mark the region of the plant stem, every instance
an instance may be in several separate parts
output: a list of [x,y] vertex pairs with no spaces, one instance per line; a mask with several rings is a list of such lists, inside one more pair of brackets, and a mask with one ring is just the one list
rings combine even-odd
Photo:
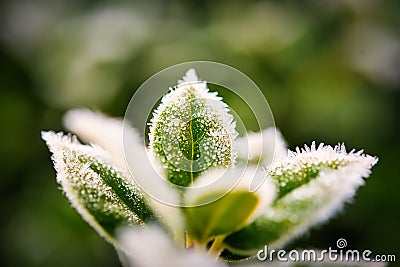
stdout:
[[223,250],[224,249],[223,242],[225,236],[219,236],[215,238],[208,252],[209,255],[214,257],[217,258]]
[[185,233],[185,247],[188,248],[189,248],[193,246],[195,242],[194,241],[189,235],[188,233]]

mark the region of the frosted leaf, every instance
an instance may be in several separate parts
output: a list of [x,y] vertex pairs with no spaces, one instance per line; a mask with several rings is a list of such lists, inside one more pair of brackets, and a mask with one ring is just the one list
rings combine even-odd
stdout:
[[271,164],[268,168],[268,173],[275,183],[278,189],[278,197],[281,197],[288,193],[292,190],[304,184],[317,177],[319,171],[325,168],[332,169],[337,169],[341,166],[348,166],[350,163],[365,162],[371,167],[376,164],[377,159],[368,155],[363,155],[361,151],[355,152],[354,150],[348,153],[347,153],[344,145],[338,145],[334,147],[321,143],[317,148],[314,141],[310,147],[306,146],[302,149],[297,147],[295,152],[289,151],[288,157],[283,157]]
[[138,188],[126,179],[128,175],[124,170],[114,167],[109,164],[110,160],[109,155],[99,147],[82,145],[77,141],[75,137],[67,136],[61,133],[47,132],[42,132],[42,137],[46,142],[50,150],[53,154],[52,157],[57,174],[57,181],[72,205],[80,214],[98,233],[109,241],[115,241],[113,235],[116,228],[122,225],[127,225],[142,226],[147,222],[151,221],[155,222],[156,218],[146,203],[143,195]]
[[129,140],[133,143],[140,145],[139,135],[134,128],[125,125],[125,132],[123,122],[121,119],[108,117],[101,113],[92,111],[88,109],[74,109],[69,111],[64,115],[63,120],[65,127],[70,131],[75,134],[83,141],[87,143],[99,145],[112,155],[111,160],[121,168],[126,168],[124,153],[124,140],[123,135],[130,135],[125,137],[125,140]]
[[251,255],[266,244],[272,248],[279,248],[295,237],[303,233],[314,225],[324,222],[342,208],[345,202],[351,200],[359,186],[364,185],[364,178],[369,177],[371,167],[376,164],[377,159],[359,152],[346,153],[344,146],[340,145],[334,148],[321,145],[316,149],[314,143],[310,148],[306,146],[303,150],[297,149],[296,153],[292,152],[288,156],[271,165],[268,171],[273,180],[278,186],[278,197],[273,203],[271,207],[265,210],[264,214],[246,227],[226,238],[225,242],[230,251],[243,255]]
[[[157,162],[153,162],[153,166],[148,166],[146,149],[140,139],[139,133],[133,128],[127,122],[117,118],[108,117],[102,113],[94,112],[88,109],[74,109],[67,112],[64,116],[64,123],[67,129],[74,133],[85,142],[94,144],[100,146],[110,154],[109,160],[120,168],[125,169],[127,173],[132,174],[132,170],[129,169],[125,161],[126,159],[134,162],[136,179],[143,181],[142,179],[150,181],[149,176],[153,173],[149,170],[155,166]],[[149,203],[165,225],[172,231],[177,241],[183,231],[183,217],[180,210],[160,202],[150,197],[148,199]],[[168,199],[178,199],[178,193],[173,189],[162,185],[164,184],[154,184],[152,187],[162,192],[161,194]],[[133,183],[132,177],[127,174],[127,178]],[[157,182],[157,179],[152,180]]]
[[338,170],[333,170],[325,169],[320,172],[317,178],[311,181],[307,184],[296,189],[279,200],[274,204],[272,209],[266,213],[266,217],[271,219],[271,221],[281,222],[285,222],[289,221],[291,225],[283,235],[271,245],[278,247],[283,245],[288,241],[304,232],[312,226],[323,222],[327,220],[343,208],[344,203],[351,200],[360,186],[364,184],[364,178],[369,176],[371,165],[367,162],[355,162],[343,167],[339,167]]
[[237,135],[233,118],[229,113],[228,107],[216,93],[209,92],[205,81],[198,81],[193,68],[186,73],[180,84],[163,97],[161,103],[154,113],[151,122],[149,138],[149,148],[159,160],[163,167],[168,180],[177,185],[186,186],[193,184],[194,180],[203,172],[213,167],[229,167],[234,165],[236,156],[233,142]]

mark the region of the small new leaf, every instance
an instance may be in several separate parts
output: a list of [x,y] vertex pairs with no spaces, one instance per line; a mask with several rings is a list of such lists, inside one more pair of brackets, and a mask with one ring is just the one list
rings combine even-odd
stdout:
[[102,236],[108,240],[114,242],[114,232],[118,226],[126,225],[143,226],[145,222],[153,221],[156,219],[152,212],[148,207],[142,194],[134,185],[130,183],[125,172],[116,168],[109,164],[108,155],[100,148],[80,144],[75,137],[66,136],[61,133],[47,132],[42,132],[42,137],[46,142],[50,150],[53,154],[52,157],[57,174],[57,180],[65,194],[74,207],[89,224]]
[[264,172],[253,167],[246,168],[235,168],[225,171],[218,169],[208,172],[197,179],[194,185],[195,190],[189,190],[185,192],[186,197],[185,201],[188,206],[185,210],[186,219],[189,237],[199,243],[204,244],[214,238],[221,240],[227,235],[238,230],[259,216],[271,203],[275,196],[275,187],[269,180],[265,180],[257,188],[257,190],[250,191],[251,185],[255,180],[261,181],[265,174]]
[[[204,244],[214,237],[221,235],[226,235],[233,232],[243,226],[243,225],[254,211],[256,208],[259,201],[258,197],[256,194],[245,191],[237,191],[229,193],[222,198],[207,205],[196,207],[191,207],[186,209],[186,216],[189,236],[201,244]],[[207,202],[207,198],[214,199],[213,193],[208,195],[204,195],[192,204],[202,203]]]
[[200,174],[213,167],[227,167],[232,166],[235,160],[235,153],[233,145],[233,141],[237,135],[233,118],[228,112],[227,106],[216,93],[209,92],[206,83],[198,80],[192,68],[179,84],[163,97],[160,105],[154,113],[151,123],[149,138],[150,142],[150,149],[160,161],[165,171],[165,175],[170,182],[180,186],[190,186]]

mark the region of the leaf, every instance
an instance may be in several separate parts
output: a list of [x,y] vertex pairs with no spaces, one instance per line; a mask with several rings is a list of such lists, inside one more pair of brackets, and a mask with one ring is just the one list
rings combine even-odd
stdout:
[[311,146],[312,147],[305,146],[305,148],[300,150],[297,146],[296,152],[289,151],[289,156],[281,158],[268,167],[268,173],[277,186],[278,192],[278,199],[289,193],[293,190],[309,182],[317,177],[320,170],[327,168],[330,169],[337,169],[342,166],[346,166],[352,163],[365,160],[371,164],[371,168],[375,164],[376,159],[367,155],[362,155],[363,151],[347,153],[344,145],[338,145],[334,147],[328,146],[325,146],[322,142],[317,149],[314,141]]
[[123,134],[129,134],[129,138],[132,142],[140,144],[139,139],[139,135],[136,130],[123,125],[124,123],[122,119],[108,117],[101,113],[81,108],[83,109],[73,109],[68,111],[63,117],[63,123],[66,128],[67,129],[78,136],[83,142],[100,146],[111,155],[110,160],[120,168],[126,168],[124,150],[124,141]]
[[[74,133],[85,142],[95,144],[102,147],[110,156],[108,158],[109,162],[121,169],[134,176],[136,182],[142,186],[145,182],[158,181],[158,175],[155,179],[151,179],[154,174],[153,165],[149,162],[144,145],[140,138],[139,134],[135,129],[130,126],[129,122],[118,118],[112,118],[97,112],[94,112],[87,109],[74,109],[69,111],[65,114],[63,119],[65,127]],[[148,199],[150,205],[164,225],[168,227],[177,241],[183,238],[183,216],[181,210],[176,207],[171,206],[150,197]],[[175,189],[160,183],[150,185],[166,198],[174,203],[179,201],[179,196]],[[120,198],[124,198],[124,194],[120,194]]]
[[[215,236],[228,234],[236,230],[242,226],[254,211],[259,201],[258,197],[253,193],[242,191],[234,191],[236,192],[231,192],[222,198],[209,204],[203,206],[187,208],[185,212],[187,220],[188,234],[200,243],[204,244]],[[207,199],[213,199],[215,196],[211,193],[208,195],[204,195],[192,204],[207,202]]]
[[52,157],[57,174],[57,182],[61,185],[62,189],[73,206],[90,225],[102,236],[110,241],[115,241],[113,236],[116,228],[122,225],[127,225],[142,226],[148,222],[156,222],[156,218],[151,210],[148,206],[142,193],[131,183],[128,175],[123,171],[110,165],[107,153],[101,149],[97,147],[82,145],[77,141],[75,137],[66,136],[61,133],[47,132],[42,132],[42,137],[46,142],[50,150],[53,154]]
[[237,135],[233,118],[228,112],[227,106],[216,93],[210,93],[205,82],[198,81],[195,73],[192,68],[186,74],[183,81],[163,97],[160,105],[154,113],[151,123],[149,138],[150,144],[150,149],[160,161],[165,171],[166,176],[170,182],[180,186],[192,185],[195,179],[206,170],[216,167],[228,167],[233,165],[235,161],[235,153],[233,145],[233,141]]
[[[189,237],[203,244],[213,238],[219,235],[225,235],[237,230],[250,222],[270,205],[275,196],[275,186],[269,181],[261,178],[267,174],[253,167],[246,168],[234,168],[225,171],[218,169],[208,172],[197,179],[193,187],[187,189],[185,193],[185,206],[186,224],[188,229]],[[263,180],[255,191],[251,191],[251,185],[256,180]]]
[[224,243],[231,252],[241,255],[252,255],[265,245],[275,248],[279,248],[295,237],[303,233],[312,226],[328,219],[343,207],[344,203],[353,197],[358,187],[365,183],[363,178],[368,177],[371,167],[377,162],[376,158],[358,153],[351,152],[347,154],[342,146],[334,148],[321,147],[317,150],[313,147],[307,150],[293,154],[279,163],[273,164],[269,172],[272,177],[276,181],[295,179],[296,186],[291,186],[290,190],[280,187],[281,192],[286,192],[278,197],[270,208],[265,210],[264,214],[245,227],[225,239]]

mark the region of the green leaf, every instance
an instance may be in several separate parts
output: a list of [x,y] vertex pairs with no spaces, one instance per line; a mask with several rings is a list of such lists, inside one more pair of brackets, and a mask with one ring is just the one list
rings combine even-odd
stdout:
[[[88,110],[89,109],[74,109],[67,112],[63,117],[64,125],[67,129],[76,134],[79,139],[88,144],[95,144],[105,150],[108,156],[107,158],[114,167],[125,171],[128,175],[122,175],[130,178],[134,175],[135,181],[140,183],[143,186],[144,181],[151,183],[151,187],[164,197],[173,203],[178,203],[179,194],[175,189],[162,183],[152,183],[160,177],[154,178],[154,171],[152,172],[153,167],[147,159],[146,151],[139,134],[136,129],[132,128],[128,122],[118,118],[109,117],[101,113]],[[181,240],[184,236],[182,211],[177,207],[173,207],[152,198],[148,198],[148,203],[157,215],[157,217],[173,236],[177,240]],[[126,188],[126,185],[120,186],[119,183],[126,183],[126,179],[120,179],[116,185],[114,181],[116,177],[105,181],[126,204],[132,208],[136,205],[136,201],[130,201],[126,199],[132,195]],[[102,170],[97,170],[95,165],[92,166],[96,172],[102,172]],[[135,212],[140,214],[140,211]]]
[[[260,199],[253,193],[245,191],[235,191],[229,193],[222,198],[209,204],[201,206],[187,208],[185,211],[187,221],[188,233],[191,237],[201,244],[204,244],[211,239],[217,236],[229,234],[243,226],[243,225],[254,211]],[[193,202],[193,206],[200,203],[205,203],[209,200],[215,199],[215,194],[211,193],[206,195],[203,195]]]
[[265,245],[267,245],[272,248],[278,248],[282,246],[290,240],[303,233],[312,226],[327,220],[339,210],[342,208],[345,202],[353,197],[358,187],[364,183],[363,178],[368,176],[372,165],[376,162],[372,157],[363,159],[359,156],[359,161],[337,169],[326,169],[319,172],[318,176],[309,182],[293,190],[275,201],[271,208],[267,209],[264,214],[245,227],[229,236],[224,241],[225,246],[232,252],[241,255],[252,255]]
[[81,155],[78,159],[83,163],[90,163],[90,168],[100,176],[105,184],[111,188],[116,196],[131,210],[144,222],[151,222],[155,220],[155,216],[151,210],[146,203],[142,194],[133,184],[127,182],[127,179],[125,179],[114,168],[109,165],[105,164],[94,158]]
[[375,159],[371,158],[373,157],[361,155],[362,151],[355,153],[353,151],[349,153],[346,152],[344,145],[338,145],[334,147],[325,146],[322,142],[317,149],[314,141],[311,146],[312,147],[305,146],[305,148],[300,150],[297,146],[296,152],[289,151],[289,156],[281,158],[268,167],[268,173],[277,186],[278,192],[278,199],[289,193],[293,190],[306,184],[317,177],[320,171],[324,169],[330,169],[335,170],[341,167],[346,166],[352,163],[358,162],[364,158],[370,161]]
[[165,174],[169,181],[180,186],[185,186],[192,185],[195,179],[203,172],[214,167],[228,167],[234,164],[235,159],[235,155],[233,147],[233,141],[237,134],[234,128],[233,118],[228,112],[227,105],[221,101],[221,98],[216,96],[216,93],[210,93],[206,87],[206,83],[197,81],[197,77],[190,81],[188,76],[195,75],[193,70],[189,70],[183,82],[164,96],[160,105],[154,113],[154,117],[151,121],[150,133],[149,137],[150,141],[150,149],[156,156],[165,170]]
[[52,132],[43,132],[42,137],[46,142],[53,154],[52,157],[57,174],[57,180],[65,194],[72,204],[85,220],[107,240],[114,241],[114,233],[117,228],[124,225],[142,226],[147,222],[156,221],[156,217],[147,204],[143,195],[140,191],[131,181],[125,172],[109,164],[108,154],[100,148],[82,145],[77,141],[75,137],[65,136],[60,133],[56,134]]

